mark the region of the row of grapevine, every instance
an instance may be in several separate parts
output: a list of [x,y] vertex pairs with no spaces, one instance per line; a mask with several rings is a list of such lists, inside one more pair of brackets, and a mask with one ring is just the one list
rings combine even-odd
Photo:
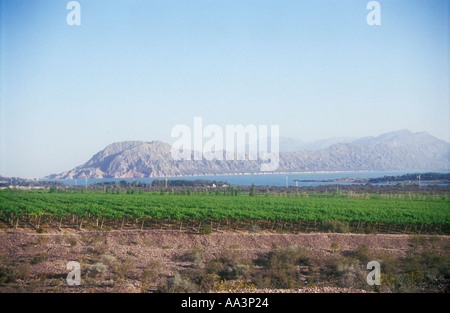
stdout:
[[[59,224],[72,224],[75,220],[82,225],[83,220],[96,225],[112,222],[113,225],[124,224],[134,220],[143,225],[152,221],[168,220],[175,221],[193,221],[229,221],[233,223],[247,221],[256,221],[265,225],[264,228],[280,228],[273,226],[269,227],[265,224],[282,221],[289,225],[295,225],[302,221],[324,221],[335,220],[353,223],[379,223],[385,225],[439,225],[444,228],[450,225],[450,202],[448,198],[432,198],[408,200],[400,199],[356,199],[323,197],[281,198],[259,196],[253,197],[244,196],[228,197],[221,197],[206,195],[193,195],[189,196],[177,195],[165,196],[158,193],[147,193],[136,195],[116,195],[94,192],[87,192],[83,194],[62,194],[37,191],[8,192],[0,191],[0,218],[10,225],[29,224],[34,225],[41,224],[43,218]],[[299,231],[306,231],[300,226],[296,226]]]

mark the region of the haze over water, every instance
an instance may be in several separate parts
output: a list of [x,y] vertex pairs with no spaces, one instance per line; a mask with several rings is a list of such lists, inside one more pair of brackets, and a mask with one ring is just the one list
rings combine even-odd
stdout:
[[[227,175],[205,176],[189,176],[167,177],[167,180],[206,180],[226,182],[233,185],[238,185],[251,186],[252,184],[259,185],[275,186],[280,187],[286,186],[286,176],[288,186],[296,186],[295,180],[321,180],[347,178],[374,178],[386,176],[396,176],[415,173],[413,170],[406,172],[332,172],[324,173],[276,174],[242,175]],[[165,180],[164,176],[155,178],[113,178],[91,179],[68,179],[50,180],[60,182],[64,184],[74,186],[90,185],[105,182],[118,182],[122,181],[131,182],[135,181],[150,184],[155,180]],[[298,187],[308,186],[331,185],[338,184],[335,182],[298,182]],[[417,183],[417,181],[411,181],[411,183]]]

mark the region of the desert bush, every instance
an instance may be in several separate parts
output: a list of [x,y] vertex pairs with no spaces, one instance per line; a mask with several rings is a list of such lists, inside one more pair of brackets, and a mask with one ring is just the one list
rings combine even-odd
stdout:
[[381,291],[386,292],[423,292],[423,283],[432,284],[441,279],[445,279],[450,277],[450,259],[446,248],[441,246],[440,239],[436,237],[412,236],[410,240],[410,245],[412,249],[406,257],[396,260],[392,257],[388,258],[382,256],[380,263],[382,267],[382,278]]
[[93,255],[99,256],[104,255],[108,250],[108,245],[106,244],[99,244],[101,245],[97,245],[90,247],[87,249],[88,253],[95,254]]
[[47,233],[48,233],[48,230],[47,229],[43,227],[40,227],[36,229],[36,232],[40,234]]
[[301,247],[293,246],[275,250],[267,254],[263,255],[256,261],[263,269],[253,272],[252,279],[256,286],[262,288],[293,288],[301,285],[301,273],[299,267],[301,265],[307,265],[311,263],[310,253],[308,249]]
[[216,283],[212,289],[214,291],[236,291],[247,289],[256,289],[256,287],[254,284],[246,282],[241,280],[233,281],[226,281],[222,280],[218,283]]
[[331,221],[323,221],[322,224],[322,228],[325,232],[332,233],[346,233],[350,231],[349,223],[347,222],[333,220],[329,220]]
[[47,261],[49,259],[49,255],[48,252],[43,252],[33,255],[33,256],[30,262],[30,263],[34,265],[43,262]]
[[368,273],[365,269],[365,264],[361,264],[359,260],[349,258],[339,262],[336,268],[337,280],[338,285],[345,288],[364,289],[368,289],[369,285],[367,284],[366,277]]
[[66,238],[67,243],[71,246],[73,247],[77,245],[78,243],[78,242],[75,236],[70,236]]
[[150,239],[145,237],[146,236],[142,236],[141,240],[142,244],[143,245],[147,247],[151,247],[155,246],[155,242],[154,241]]
[[421,256],[417,254],[418,255],[410,255],[405,258],[402,263],[404,263],[403,264],[405,271],[410,272],[419,272],[423,271],[423,267],[422,263]]
[[448,255],[449,254],[445,255],[433,250],[426,249],[421,253],[408,255],[403,261],[405,268],[406,272],[411,273],[422,273],[425,281],[432,281],[441,278],[446,278],[450,277],[450,260]]
[[381,268],[381,272],[387,275],[394,275],[400,272],[401,270],[401,261],[393,255],[385,253],[379,253],[375,258],[380,264]]
[[201,279],[199,283],[199,287],[202,292],[207,292],[213,290],[215,290],[215,286],[217,286],[219,282],[220,278],[219,275],[218,275],[214,273],[209,273],[202,276]]
[[101,234],[87,234],[81,236],[81,241],[86,245],[92,245],[96,244],[101,243],[104,238]]
[[106,254],[102,255],[100,259],[102,262],[103,263],[107,264],[107,265],[111,266],[115,263],[116,259],[114,256]]
[[13,272],[15,276],[19,279],[23,280],[30,276],[32,274],[30,265],[28,264],[30,263],[18,263],[20,264],[15,264],[14,267]]
[[308,265],[310,261],[310,251],[307,249],[303,247],[295,246],[291,246],[284,249],[283,249],[276,254],[281,260],[284,263],[295,265]]
[[233,264],[238,262],[242,257],[242,251],[240,250],[238,245],[231,245],[228,247],[223,249],[220,254],[219,259],[223,264]]
[[248,277],[252,269],[252,261],[242,260],[242,253],[237,245],[231,245],[228,247],[223,249],[220,253],[217,259],[206,261],[204,254],[205,253],[202,248],[196,247],[182,255],[179,259],[182,261],[192,262],[194,266],[195,271],[190,274],[190,280],[201,285],[207,275],[217,275],[217,277],[223,280],[235,279],[239,278]]
[[424,236],[416,235],[412,235],[409,239],[409,244],[412,248],[414,252],[416,252],[427,245],[427,238]]
[[340,249],[340,244],[337,242],[333,242],[332,244],[331,242],[330,248],[335,251],[339,251]]
[[195,246],[190,250],[184,253],[179,257],[177,258],[181,261],[188,262],[192,262],[194,267],[198,267],[203,265],[205,258],[204,253],[206,252],[202,248]]
[[[196,289],[203,292],[206,292],[212,289],[221,281],[239,279],[248,279],[251,275],[253,269],[253,265],[251,261],[245,260],[242,259],[242,254],[237,245],[231,245],[224,249],[223,249],[217,258],[207,261],[204,256],[204,250],[200,248],[196,247],[182,255],[180,259],[184,261],[189,261],[194,263],[193,269],[187,270],[182,273],[181,280],[178,277],[175,282],[182,282],[183,290],[189,289],[191,290]],[[168,281],[167,284],[160,287],[165,290],[170,289],[174,281]]]
[[279,249],[275,249],[267,254],[261,256],[256,262],[267,267],[281,266],[286,265],[291,265],[295,266],[300,265],[308,265],[310,262],[310,252],[307,248],[296,246],[290,246],[285,248]]
[[327,281],[331,283],[335,283],[338,275],[337,271],[337,267],[339,263],[343,262],[344,259],[346,259],[339,254],[335,253],[325,257],[316,259],[314,261],[316,269],[318,268],[320,272]]
[[371,251],[370,250],[366,245],[362,244],[357,247],[354,252],[354,257],[364,264],[366,264],[371,261],[375,259],[374,258]]
[[141,292],[149,292],[151,285],[154,283],[161,273],[163,267],[162,267],[161,263],[155,260],[153,260],[148,263],[147,267],[142,273],[140,279],[141,284],[140,288]]
[[414,293],[420,291],[420,285],[423,280],[423,273],[419,272],[410,272],[412,273],[389,274],[381,273],[381,285],[376,288],[378,291],[386,293],[386,292],[403,293]]
[[213,231],[210,225],[205,225],[201,227],[199,231],[201,235],[202,234],[211,234]]
[[187,279],[183,278],[179,273],[177,273],[172,277],[168,278],[165,282],[159,285],[157,289],[157,292],[168,293],[191,293],[198,292],[199,288],[196,284]]
[[37,240],[37,244],[44,244],[49,242],[49,237],[47,236],[39,236]]
[[437,236],[426,236],[414,235],[416,236],[411,236],[409,242],[412,249],[408,255],[404,258],[403,263],[406,272],[410,274],[416,273],[414,277],[416,280],[423,275],[423,280],[430,282],[437,279],[450,277],[450,256],[448,247],[443,246],[441,239]]
[[217,273],[223,281],[224,280],[246,279],[250,277],[253,267],[251,261],[238,261],[240,262],[232,263],[227,263],[223,264],[223,269]]
[[220,273],[225,270],[223,269],[225,268],[223,263],[221,261],[217,260],[211,260],[206,264],[204,269],[207,274],[216,274]]
[[87,265],[83,266],[83,275],[84,275],[91,278],[97,278],[97,277],[105,275],[107,273],[108,269],[106,265],[100,262],[98,262],[91,265]]
[[262,229],[261,228],[259,225],[253,224],[251,226],[250,224],[249,231],[251,233],[260,233]]
[[128,258],[122,261],[118,259],[112,266],[113,273],[115,274],[115,281],[120,284],[124,282],[126,278],[133,275],[134,273],[134,268],[133,270],[134,265],[134,261]]
[[216,260],[212,260],[207,262],[204,267],[194,267],[193,270],[186,270],[181,273],[183,280],[187,281],[191,285],[190,289],[197,290],[202,292],[206,292],[211,290],[220,279],[219,273],[224,269],[223,265],[220,261]]
[[253,273],[251,281],[259,288],[277,288],[282,289],[295,288],[301,286],[300,273],[296,266],[288,265],[283,265],[283,266],[271,268],[267,267]]
[[12,263],[5,261],[7,260],[2,260],[0,267],[0,283],[12,283],[18,280],[23,280],[30,276],[31,272],[30,264],[26,263]]
[[230,279],[244,279],[249,277],[251,273],[252,269],[252,265],[247,263],[248,264],[242,263],[238,263],[231,266],[230,271],[228,271]]
[[60,235],[59,235],[55,237],[55,243],[60,244],[62,244],[64,239],[64,237]]

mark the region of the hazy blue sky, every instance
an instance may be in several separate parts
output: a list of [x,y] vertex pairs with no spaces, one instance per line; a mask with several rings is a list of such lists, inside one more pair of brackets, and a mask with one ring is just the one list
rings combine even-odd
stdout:
[[381,0],[381,26],[369,26],[366,22],[368,0],[303,1],[299,0],[187,0],[125,1],[81,0],[81,26],[69,26],[66,22],[68,0],[1,0],[0,176],[38,177],[67,170],[83,163],[110,143],[126,140],[161,140],[172,143],[171,128],[178,124],[192,125],[194,116],[202,116],[204,124],[280,125],[280,135],[309,141],[338,136],[375,136],[394,130],[424,131],[450,142],[449,115],[449,6],[447,0]]

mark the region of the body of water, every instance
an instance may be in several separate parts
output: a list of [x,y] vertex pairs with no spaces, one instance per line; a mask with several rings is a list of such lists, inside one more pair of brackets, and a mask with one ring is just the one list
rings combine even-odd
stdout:
[[[324,173],[274,174],[244,175],[227,175],[203,176],[167,177],[167,180],[201,180],[222,181],[234,185],[245,185],[250,186],[253,184],[257,185],[278,186],[312,186],[337,184],[334,182],[297,182],[294,180],[321,180],[347,178],[374,178],[386,176],[395,176],[416,173],[412,171],[407,172],[328,172]],[[104,182],[114,182],[125,181],[130,182],[137,181],[150,184],[155,180],[165,180],[164,176],[157,178],[115,178],[93,179],[71,179],[45,180],[50,181],[60,182],[67,185],[76,185],[81,186],[94,184]],[[416,181],[411,181],[411,183],[419,183]]]

